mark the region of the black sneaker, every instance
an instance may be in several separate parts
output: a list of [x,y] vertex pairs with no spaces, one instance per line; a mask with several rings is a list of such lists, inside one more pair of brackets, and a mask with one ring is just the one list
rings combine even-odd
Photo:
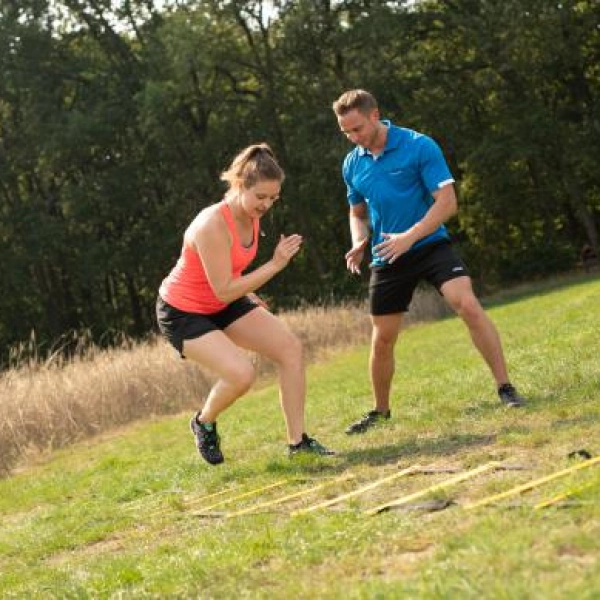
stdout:
[[364,414],[362,418],[349,426],[346,430],[346,434],[350,435],[354,434],[363,433],[377,424],[389,419],[391,415],[391,411],[381,412],[376,410],[372,410],[365,414]]
[[220,438],[217,432],[217,423],[201,423],[197,421],[196,416],[191,419],[190,425],[192,432],[196,439],[196,445],[202,457],[210,464],[215,465],[222,463],[224,459],[220,449]]
[[521,407],[525,406],[525,401],[523,397],[519,395],[517,391],[513,385],[509,383],[501,385],[498,389],[498,395],[500,399],[506,406],[514,408]]
[[312,454],[324,456],[330,456],[335,455],[335,452],[325,447],[315,439],[310,437],[305,433],[303,433],[301,441],[297,444],[292,444],[288,445],[288,454],[290,457],[302,454]]

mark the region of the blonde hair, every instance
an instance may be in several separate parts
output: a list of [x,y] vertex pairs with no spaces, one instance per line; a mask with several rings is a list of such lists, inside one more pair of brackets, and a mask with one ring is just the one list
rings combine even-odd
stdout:
[[255,185],[257,182],[266,180],[283,182],[285,176],[284,172],[278,163],[271,148],[266,143],[252,144],[240,152],[233,160],[228,169],[222,172],[220,179],[227,182],[230,188],[241,187],[249,188]]
[[373,110],[378,109],[378,104],[374,96],[365,90],[359,89],[355,89],[344,92],[333,104],[332,108],[337,116],[343,116],[353,110],[357,110],[363,114],[368,114]]

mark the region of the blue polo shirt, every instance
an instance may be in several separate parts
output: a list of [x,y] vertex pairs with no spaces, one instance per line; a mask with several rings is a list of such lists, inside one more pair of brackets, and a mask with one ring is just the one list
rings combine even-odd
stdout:
[[[395,126],[388,121],[383,121],[388,130],[384,151],[376,157],[364,148],[357,146],[347,155],[343,163],[342,172],[347,188],[347,196],[350,206],[366,201],[372,230],[371,247],[383,241],[381,233],[400,233],[409,229],[424,217],[434,201],[431,193],[454,181],[440,148],[434,140],[427,136],[412,130]],[[417,242],[410,250],[441,239],[450,239],[445,226],[441,225],[436,231]],[[382,259],[373,256],[372,265],[386,264]]]

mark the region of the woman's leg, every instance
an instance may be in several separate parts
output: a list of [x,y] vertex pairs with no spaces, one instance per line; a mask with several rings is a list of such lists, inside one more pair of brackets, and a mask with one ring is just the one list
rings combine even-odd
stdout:
[[299,443],[305,430],[304,419],[304,411],[306,390],[305,369],[301,341],[283,322],[264,308],[260,307],[253,310],[234,322],[225,329],[226,335],[237,345],[260,354],[276,363],[279,372],[280,386],[280,399],[285,419],[289,444]]
[[255,379],[255,371],[250,359],[246,354],[221,331],[213,331],[198,338],[183,341],[183,353],[185,357],[198,363],[217,375],[218,379],[209,394],[199,417],[200,422],[212,423],[217,420],[218,415],[234,402],[238,398],[248,391]]

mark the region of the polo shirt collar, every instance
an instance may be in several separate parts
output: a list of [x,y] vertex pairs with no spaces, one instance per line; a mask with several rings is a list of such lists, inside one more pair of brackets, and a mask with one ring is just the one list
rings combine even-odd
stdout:
[[[400,144],[400,133],[398,129],[392,126],[391,120],[380,120],[388,129],[385,147],[382,153],[383,154],[392,149],[397,148]],[[368,155],[372,154],[368,149],[358,146],[358,152],[360,156]]]

